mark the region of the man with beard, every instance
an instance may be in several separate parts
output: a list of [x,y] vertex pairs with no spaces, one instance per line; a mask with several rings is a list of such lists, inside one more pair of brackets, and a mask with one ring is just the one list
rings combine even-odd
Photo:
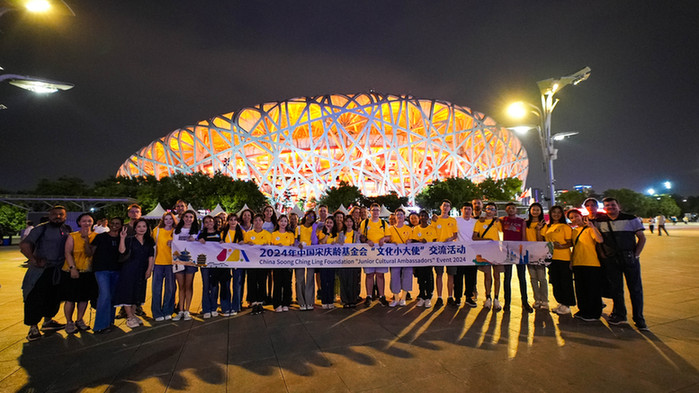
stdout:
[[67,214],[64,206],[54,206],[49,212],[49,221],[39,225],[20,243],[20,251],[28,260],[29,266],[24,278],[22,286],[24,301],[24,323],[30,327],[27,337],[28,341],[34,341],[40,339],[42,335],[37,324],[44,318],[44,322],[41,327],[41,331],[54,331],[62,329],[66,326],[57,322],[53,318],[59,310],[60,306],[59,288],[61,272],[61,268],[65,260],[65,243],[71,231],[70,227],[65,224]]

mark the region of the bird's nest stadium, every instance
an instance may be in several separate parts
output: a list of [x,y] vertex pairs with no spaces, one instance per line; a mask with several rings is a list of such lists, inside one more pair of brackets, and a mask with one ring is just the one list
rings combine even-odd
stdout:
[[450,177],[467,177],[475,182],[491,178],[517,177],[525,181],[528,168],[527,153],[519,139],[486,115],[445,101],[407,96],[371,93],[338,94],[295,98],[248,107],[201,121],[194,125],[178,129],[144,147],[127,159],[116,175],[131,177],[150,175],[160,178],[178,173],[222,173],[238,179],[253,179],[265,194],[275,200],[290,196],[294,200],[317,198],[327,189],[343,181],[356,186],[366,195],[383,195],[393,191],[412,200],[425,187],[435,180]]

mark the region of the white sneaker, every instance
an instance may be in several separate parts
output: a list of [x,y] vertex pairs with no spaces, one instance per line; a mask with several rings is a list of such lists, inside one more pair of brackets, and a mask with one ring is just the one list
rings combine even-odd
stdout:
[[212,315],[211,313],[207,312],[208,313],[204,313],[203,316],[204,319],[210,319]]
[[416,306],[419,307],[420,307],[424,306],[425,302],[425,300],[421,298],[418,298],[417,303],[416,301]]
[[389,303],[389,307],[395,307],[401,302],[396,298],[394,296],[394,300]]
[[571,312],[570,308],[567,306],[563,305],[559,305],[555,312],[560,315],[570,314]]
[[184,315],[184,312],[182,311],[180,311],[173,317],[172,318],[173,321],[178,321],[182,319]]
[[158,317],[154,319],[156,320],[154,321],[159,322],[163,321],[166,319],[163,317]]
[[495,311],[499,311],[503,308],[502,307],[500,304],[498,299],[494,299],[493,303],[493,307]]
[[431,299],[429,299],[425,300],[425,302],[424,307],[426,308],[430,308],[432,306]]
[[489,309],[492,307],[492,302],[491,298],[487,298],[484,302],[483,307]]
[[300,305],[299,309],[302,311],[305,311],[306,310],[306,306],[304,305]]
[[222,311],[221,316],[226,317],[228,317],[232,314],[229,312],[223,312]]
[[219,314],[217,311],[212,311],[211,314],[212,317],[216,317],[220,315]]
[[230,314],[230,316],[234,316],[238,314],[239,313],[235,311],[231,311]]
[[398,304],[398,305],[402,307],[402,306],[406,306],[406,301],[405,299],[401,299]]
[[167,315],[163,318],[166,320],[172,320],[172,315]]
[[289,311],[289,307],[287,306],[283,306],[282,309],[283,312],[287,312]]
[[139,321],[134,317],[135,318],[128,318],[126,323],[127,327],[132,328],[132,329],[135,328],[139,327],[140,325]]
[[283,312],[283,310],[282,306],[277,306],[279,307],[275,308],[275,312],[279,313],[282,312]]
[[188,321],[192,319],[191,315],[189,311],[184,311],[183,318],[186,321]]

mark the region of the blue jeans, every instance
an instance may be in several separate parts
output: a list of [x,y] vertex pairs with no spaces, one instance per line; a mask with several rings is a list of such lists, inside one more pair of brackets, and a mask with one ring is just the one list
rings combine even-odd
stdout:
[[[168,315],[172,315],[174,311],[175,293],[175,280],[171,265],[154,265],[152,285],[152,305],[151,309],[154,318],[164,317]],[[164,286],[164,293],[163,290],[163,284]]]
[[112,298],[116,289],[117,282],[119,278],[120,272],[118,271],[96,271],[95,275],[98,285],[99,291],[97,301],[95,321],[93,329],[95,331],[103,330],[114,324],[115,316],[115,310],[112,304]]
[[245,271],[239,268],[237,269],[232,269],[232,291],[231,310],[236,312],[240,312],[242,307],[243,281],[244,281]]

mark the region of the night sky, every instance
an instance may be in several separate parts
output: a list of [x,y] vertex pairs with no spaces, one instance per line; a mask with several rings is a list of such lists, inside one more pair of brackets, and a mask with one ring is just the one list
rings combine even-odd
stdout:
[[[553,132],[576,131],[580,134],[557,143],[559,159],[554,163],[558,188],[571,188],[576,184],[590,184],[598,192],[611,188],[630,188],[640,192],[670,180],[675,193],[699,196],[699,110],[697,65],[699,61],[699,9],[694,1],[650,2],[608,1],[282,1],[67,1],[78,16],[38,17],[15,11],[0,17],[0,64],[7,73],[30,75],[75,83],[74,90],[40,97],[5,83],[0,86],[0,102],[9,108],[0,112],[0,189],[15,191],[32,189],[41,177],[78,176],[90,182],[114,175],[121,164],[138,149],[180,127],[248,106],[300,96],[373,91],[445,100],[487,114],[506,127],[536,120],[511,121],[504,112],[507,104],[519,100],[540,104],[536,81],[567,75],[588,66],[593,70],[590,79],[556,94],[561,99],[553,115]],[[527,186],[546,188],[539,142],[533,133],[522,137],[531,160]]]

